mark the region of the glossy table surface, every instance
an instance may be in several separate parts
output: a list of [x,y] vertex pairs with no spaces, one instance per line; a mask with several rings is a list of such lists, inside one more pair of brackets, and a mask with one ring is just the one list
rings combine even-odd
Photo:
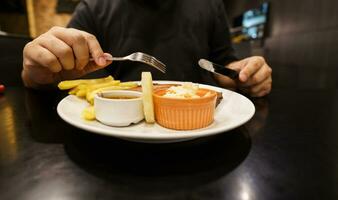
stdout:
[[0,96],[0,199],[51,200],[60,199],[73,200],[102,199],[229,199],[237,200],[266,199],[338,199],[338,89],[326,90],[299,90],[275,89],[267,98],[253,99],[256,109],[254,117],[246,124],[232,131],[215,136],[185,142],[170,144],[144,144],[125,141],[82,131],[63,122],[56,113],[56,104],[67,94],[56,92],[39,92],[29,90],[19,87],[8,87],[5,94]]

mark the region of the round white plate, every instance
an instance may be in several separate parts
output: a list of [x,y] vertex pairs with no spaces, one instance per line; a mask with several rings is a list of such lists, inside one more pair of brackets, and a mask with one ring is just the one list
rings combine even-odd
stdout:
[[[235,92],[217,87],[207,85],[199,84],[200,88],[206,88],[221,92],[223,95],[223,99],[216,109],[214,122],[210,126],[200,129],[185,131],[178,131],[165,128],[157,124],[147,124],[143,121],[137,124],[126,127],[113,127],[102,124],[97,121],[87,121],[81,118],[81,114],[83,109],[88,106],[88,102],[73,95],[69,95],[60,101],[57,107],[57,112],[62,119],[68,123],[78,128],[91,132],[104,135],[116,137],[127,140],[150,143],[163,143],[176,142],[208,136],[225,132],[235,128],[245,123],[250,119],[251,119],[255,112],[255,108],[252,102],[244,96]],[[171,81],[154,81],[155,83],[166,84],[179,84],[183,82]]]

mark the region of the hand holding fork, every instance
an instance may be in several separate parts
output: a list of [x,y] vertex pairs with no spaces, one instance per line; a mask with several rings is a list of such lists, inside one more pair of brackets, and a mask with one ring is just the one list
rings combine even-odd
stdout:
[[[128,60],[132,61],[141,62],[153,67],[158,70],[165,74],[166,70],[166,65],[161,62],[154,57],[144,53],[140,52],[136,52],[129,55],[122,57],[114,57],[109,55],[105,55],[105,59],[111,61],[123,61]],[[89,60],[94,61],[93,57]]]
[[[146,54],[137,52],[125,57],[119,58],[110,58],[110,54],[104,53],[98,41],[94,35],[83,31],[71,28],[54,27],[27,44],[26,45],[23,52],[23,65],[22,78],[26,87],[37,88],[46,88],[46,86],[50,86],[62,80],[67,80],[79,78],[87,74],[103,68],[110,64],[111,60],[130,60],[145,63],[159,70],[164,73],[166,70],[165,65],[153,57]],[[91,57],[94,62],[89,62]]]

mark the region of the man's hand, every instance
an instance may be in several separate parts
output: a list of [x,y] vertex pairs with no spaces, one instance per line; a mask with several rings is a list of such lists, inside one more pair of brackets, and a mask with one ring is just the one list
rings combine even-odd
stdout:
[[[100,45],[95,36],[86,32],[70,28],[54,27],[26,45],[23,52],[23,65],[22,78],[26,86],[29,87],[37,88],[41,86],[52,84],[65,79],[73,79],[105,67],[112,62],[105,59],[112,56],[111,55],[103,52]],[[95,61],[88,61],[91,56]]]
[[238,89],[247,94],[253,97],[259,97],[267,95],[271,91],[272,81],[272,70],[266,62],[263,57],[256,56],[237,61],[229,64],[228,67],[235,70],[239,72],[239,80],[236,84]]

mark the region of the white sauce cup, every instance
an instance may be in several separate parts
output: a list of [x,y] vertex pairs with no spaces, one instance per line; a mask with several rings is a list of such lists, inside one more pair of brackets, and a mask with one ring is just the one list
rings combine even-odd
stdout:
[[[123,90],[111,90],[97,93],[94,98],[94,107],[95,111],[96,119],[102,123],[111,126],[127,126],[133,123],[137,123],[144,119],[143,107],[142,98],[142,92]],[[134,98],[128,98],[132,96]]]

